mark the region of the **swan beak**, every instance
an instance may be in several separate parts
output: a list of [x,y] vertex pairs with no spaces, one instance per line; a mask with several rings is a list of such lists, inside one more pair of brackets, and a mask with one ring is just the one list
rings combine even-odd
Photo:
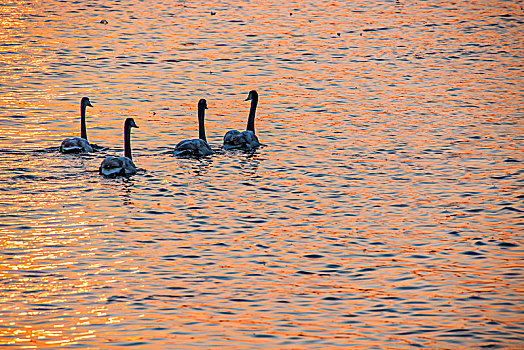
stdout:
[[93,107],[90,101],[88,101],[87,104],[87,106]]

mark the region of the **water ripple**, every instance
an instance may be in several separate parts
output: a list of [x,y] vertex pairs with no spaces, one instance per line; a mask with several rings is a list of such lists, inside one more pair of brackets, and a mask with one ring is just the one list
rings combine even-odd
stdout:
[[[190,1],[110,2],[100,0],[91,3],[55,1],[33,3],[7,2],[0,7],[3,31],[0,35],[0,220],[0,235],[2,244],[0,314],[5,323],[0,333],[1,343],[14,347],[55,348],[59,346],[162,348],[412,348],[519,348],[522,344],[522,214],[524,210],[521,117],[522,8],[499,0],[482,6],[472,1],[444,4],[392,2],[320,3],[275,2],[208,5]],[[132,131],[133,160],[141,170],[131,178],[103,179],[98,174],[98,166],[105,157],[123,152],[122,121],[133,116],[140,128]],[[255,127],[264,146],[251,153],[221,151],[225,131],[244,128],[249,111],[247,92],[254,88],[261,94]],[[196,105],[200,98],[207,98],[206,133],[215,155],[202,160],[174,158],[172,152],[179,140],[198,137]],[[86,112],[90,142],[100,145],[93,154],[63,155],[57,151],[62,139],[79,134],[79,99],[88,95],[95,106]]]

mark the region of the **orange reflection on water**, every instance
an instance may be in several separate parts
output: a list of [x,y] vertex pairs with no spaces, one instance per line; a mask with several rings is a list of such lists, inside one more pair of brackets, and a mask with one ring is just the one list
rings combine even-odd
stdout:
[[[60,3],[52,2],[16,3],[0,6],[2,27],[0,64],[1,121],[0,154],[0,190],[0,232],[2,289],[0,293],[1,343],[29,348],[55,348],[59,346],[165,348],[301,348],[386,347],[465,348],[517,344],[520,335],[522,238],[517,234],[523,208],[519,192],[522,179],[521,106],[519,67],[522,36],[519,7],[505,2],[418,3],[336,2],[287,3],[279,1],[201,5],[195,2],[130,2]],[[122,152],[122,120],[133,115],[140,127],[132,135],[134,160],[142,170],[132,179],[101,179],[96,172],[102,158]],[[265,146],[252,155],[218,150],[226,130],[244,128],[249,107],[245,94],[255,87],[260,94],[256,131]],[[195,106],[199,98],[207,98],[206,133],[217,153],[209,160],[182,160],[172,157],[172,149],[180,139],[197,137]],[[56,150],[62,138],[78,134],[78,100],[87,95],[95,102],[87,115],[90,141],[108,148],[90,155],[60,155]]]

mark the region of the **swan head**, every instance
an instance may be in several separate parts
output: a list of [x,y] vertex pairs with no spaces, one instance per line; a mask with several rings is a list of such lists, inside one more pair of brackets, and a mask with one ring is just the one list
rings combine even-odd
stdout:
[[254,100],[254,99],[258,99],[258,92],[257,94],[256,90],[251,90],[248,95],[248,96],[245,101]]
[[127,118],[125,122],[125,125],[130,128],[134,127],[135,128],[139,128],[136,124],[133,118]]
[[81,105],[85,107],[86,106],[88,106],[93,107],[88,97],[83,97],[81,100]]
[[200,99],[198,105],[199,108],[208,109],[206,100],[204,99]]

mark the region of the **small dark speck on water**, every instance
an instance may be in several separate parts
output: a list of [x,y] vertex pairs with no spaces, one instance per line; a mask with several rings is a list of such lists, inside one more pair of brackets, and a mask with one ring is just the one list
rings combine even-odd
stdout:
[[216,15],[216,12],[211,11],[211,15]]
[[289,15],[292,16],[292,15],[291,11]]
[[101,20],[100,23],[103,24],[107,25],[108,23],[108,21],[104,19],[105,20]]
[[341,33],[337,33],[337,37],[338,35],[340,38]]

